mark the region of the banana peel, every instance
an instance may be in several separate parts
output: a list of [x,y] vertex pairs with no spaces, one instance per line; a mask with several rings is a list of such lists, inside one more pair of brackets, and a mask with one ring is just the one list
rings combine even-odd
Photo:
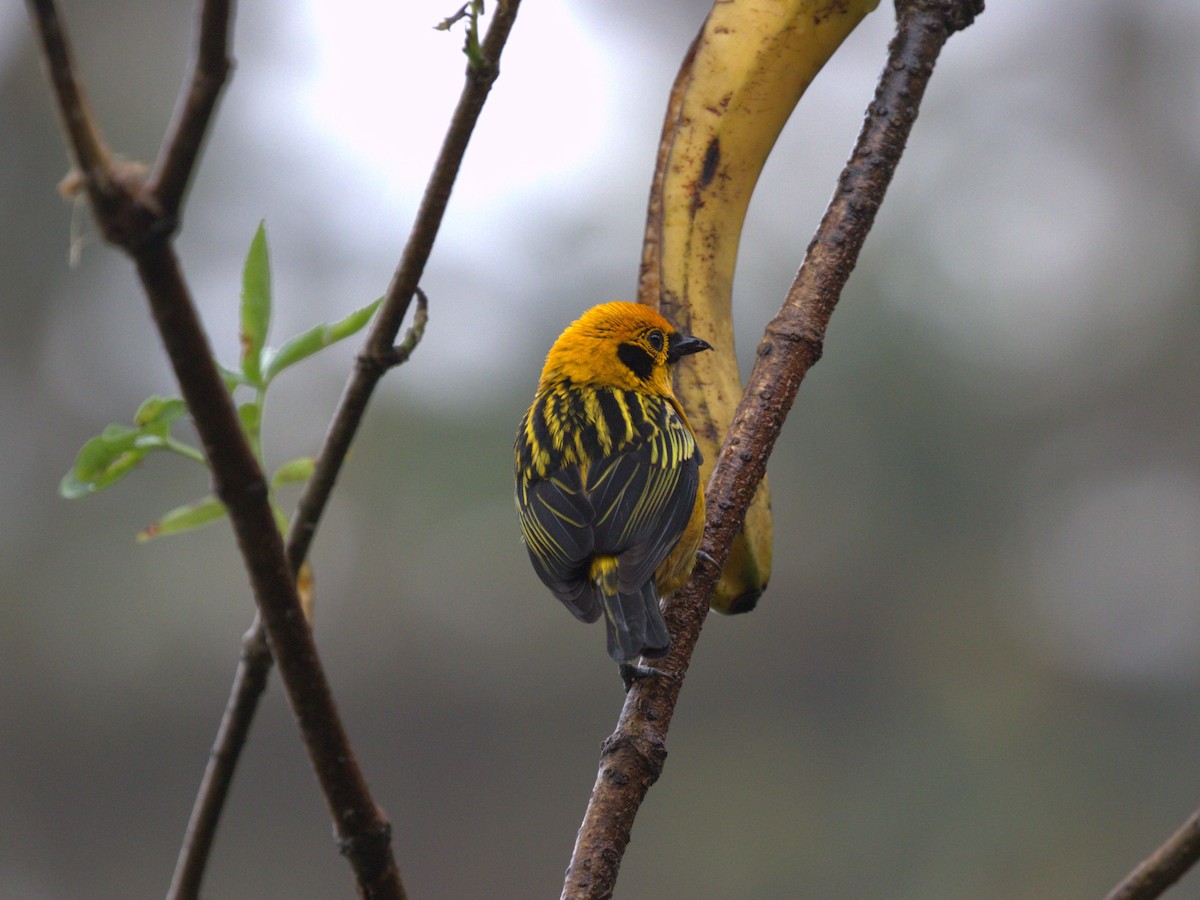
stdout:
[[[742,392],[734,345],[731,293],[739,243],[746,212],[761,170],[785,123],[810,82],[858,23],[878,5],[878,0],[717,0],[685,57],[671,91],[651,190],[639,283],[639,301],[655,307],[679,330],[705,338],[717,352],[699,355],[677,370],[676,390],[703,451],[702,483],[707,483]],[[769,490],[764,478],[747,512],[745,525],[732,547],[710,606],[729,615],[754,609],[770,578],[773,542]]]

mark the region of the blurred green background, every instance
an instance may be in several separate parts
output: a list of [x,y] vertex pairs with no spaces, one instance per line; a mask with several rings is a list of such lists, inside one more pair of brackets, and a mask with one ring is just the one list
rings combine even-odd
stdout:
[[[770,464],[778,538],[774,581],[754,614],[708,620],[670,733],[668,765],[639,816],[618,886],[618,897],[1100,897],[1200,802],[1200,426],[1200,7],[1191,2],[997,2],[943,53],[905,159]],[[411,362],[389,376],[374,403],[314,547],[318,642],[373,791],[392,819],[400,868],[413,898],[554,897],[622,694],[599,629],[580,627],[535,579],[519,541],[511,499],[511,439],[551,339],[587,305],[633,295],[645,198],[667,89],[707,4],[526,3],[423,284],[432,299],[428,335]],[[161,513],[208,490],[200,468],[161,456],[107,493],[69,503],[55,493],[80,444],[111,421],[127,422],[145,395],[175,391],[131,269],[54,190],[68,167],[23,9],[0,6],[0,510],[0,897],[122,899],[163,894],[253,606],[227,527],[138,546],[132,536]],[[234,72],[187,206],[179,252],[220,356],[233,361],[241,259],[261,217],[270,228],[279,339],[369,301],[386,287],[462,75],[461,37],[431,30],[453,5],[327,2],[243,4],[236,24]],[[751,211],[735,290],[743,367],[786,289],[856,134],[893,26],[886,1],[820,75],[776,148]],[[272,683],[238,774],[206,884],[206,897],[349,897],[352,884],[278,683]],[[112,146],[130,159],[153,159],[191,48],[189,3],[63,3],[92,100]],[[316,450],[352,361],[353,342],[282,377],[267,407],[266,447],[272,463]],[[79,265],[67,265],[73,235],[83,241]]]

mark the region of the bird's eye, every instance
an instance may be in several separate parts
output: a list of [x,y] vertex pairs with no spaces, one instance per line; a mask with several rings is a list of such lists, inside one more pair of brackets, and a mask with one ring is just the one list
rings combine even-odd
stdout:
[[659,352],[663,349],[664,343],[664,336],[662,332],[658,330],[653,330],[647,333],[646,340],[654,351]]

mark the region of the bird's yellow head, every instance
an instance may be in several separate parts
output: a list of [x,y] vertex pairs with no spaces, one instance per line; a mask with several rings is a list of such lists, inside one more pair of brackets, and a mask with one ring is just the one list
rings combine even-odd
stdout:
[[670,368],[680,357],[711,348],[707,342],[678,332],[657,312],[642,304],[626,302],[611,302],[591,308],[565,330],[549,351],[540,381],[542,387],[569,381],[579,385],[601,385],[620,389],[650,393],[673,399]]

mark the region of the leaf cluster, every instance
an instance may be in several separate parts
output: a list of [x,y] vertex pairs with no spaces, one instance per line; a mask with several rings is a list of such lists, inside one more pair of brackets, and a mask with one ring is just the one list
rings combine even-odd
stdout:
[[[261,466],[261,429],[267,390],[278,375],[314,354],[360,331],[370,320],[382,300],[376,300],[335,322],[316,325],[274,347],[267,345],[272,313],[272,292],[266,226],[261,222],[249,248],[243,269],[239,319],[240,359],[238,368],[220,367],[225,384],[236,404],[241,426]],[[73,466],[60,483],[59,493],[67,499],[77,499],[110,487],[138,467],[151,452],[170,451],[208,468],[210,464],[201,449],[172,433],[174,426],[187,418],[187,406],[179,396],[151,396],[139,406],[131,425],[111,424],[81,447]],[[227,510],[212,493],[171,510],[137,534],[139,542],[187,531],[224,518]],[[289,460],[274,470],[269,483],[272,504],[280,529],[286,531],[287,519],[273,499],[277,489],[285,484],[302,484],[313,474],[314,458],[305,456]]]

